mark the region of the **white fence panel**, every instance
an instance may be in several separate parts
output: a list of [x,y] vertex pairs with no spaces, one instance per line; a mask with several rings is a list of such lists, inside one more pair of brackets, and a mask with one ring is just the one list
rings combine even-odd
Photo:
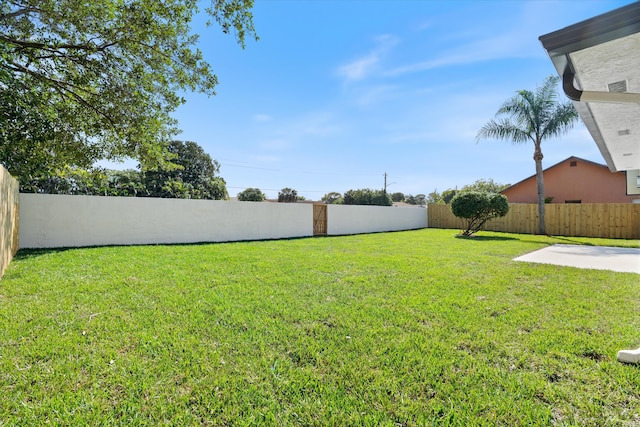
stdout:
[[20,197],[20,212],[19,235],[21,248],[40,248],[143,244],[187,243],[272,239],[313,236],[312,204],[294,204],[148,198],[83,196],[32,194],[22,193]]
[[428,226],[427,217],[427,208],[412,208],[352,205],[328,205],[328,229],[327,231],[328,235],[341,235],[405,230],[425,228]]

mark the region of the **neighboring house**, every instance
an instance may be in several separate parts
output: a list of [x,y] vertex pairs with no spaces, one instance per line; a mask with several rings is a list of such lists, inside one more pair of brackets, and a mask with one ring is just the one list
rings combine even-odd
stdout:
[[[627,182],[626,174],[622,172],[612,173],[607,166],[573,156],[548,168],[543,171],[545,198],[552,203],[632,203],[637,196],[631,196],[626,194]],[[537,203],[537,190],[536,175],[532,176],[505,189],[500,193],[507,197],[510,203]]]

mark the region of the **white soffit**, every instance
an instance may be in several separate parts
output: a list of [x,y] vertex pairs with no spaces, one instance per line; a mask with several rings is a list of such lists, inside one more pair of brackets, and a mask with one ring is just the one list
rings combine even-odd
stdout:
[[[605,92],[625,90],[630,93],[640,93],[640,32],[626,37],[614,40],[569,54],[576,78],[576,86],[583,91]],[[634,103],[578,102],[574,101],[574,104],[585,104],[602,138],[614,167],[616,171],[640,169],[640,104]]]

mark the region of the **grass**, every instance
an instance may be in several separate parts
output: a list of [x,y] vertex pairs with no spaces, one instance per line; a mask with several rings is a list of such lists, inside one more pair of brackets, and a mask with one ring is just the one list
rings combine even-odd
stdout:
[[182,246],[113,247],[19,252],[0,283],[0,425],[359,425],[382,426],[421,425],[637,425],[640,421],[640,369],[636,366],[619,364],[615,358],[617,350],[640,346],[640,292],[639,275],[515,262],[511,258],[557,242],[638,247],[638,241],[561,238],[484,232],[476,239],[454,238],[455,230],[429,230],[327,238]]

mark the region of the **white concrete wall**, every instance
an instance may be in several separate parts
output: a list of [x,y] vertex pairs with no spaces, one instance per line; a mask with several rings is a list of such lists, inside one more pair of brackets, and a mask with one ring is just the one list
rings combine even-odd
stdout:
[[[20,200],[19,241],[21,248],[41,248],[116,245],[212,242],[273,239],[313,236],[313,205],[305,203],[278,203],[193,200],[150,198],[53,195],[21,193]],[[341,235],[427,228],[427,208],[403,208],[393,207],[328,205],[328,235]]]
[[313,235],[313,216],[311,204],[296,204],[148,198],[51,195],[21,193],[20,198],[20,211],[19,236],[21,248],[79,247],[84,246],[208,242],[272,239],[309,236]]
[[427,208],[412,208],[373,206],[351,205],[328,205],[327,230],[328,235],[341,235],[365,233],[404,230],[424,228],[428,227],[427,216]]

